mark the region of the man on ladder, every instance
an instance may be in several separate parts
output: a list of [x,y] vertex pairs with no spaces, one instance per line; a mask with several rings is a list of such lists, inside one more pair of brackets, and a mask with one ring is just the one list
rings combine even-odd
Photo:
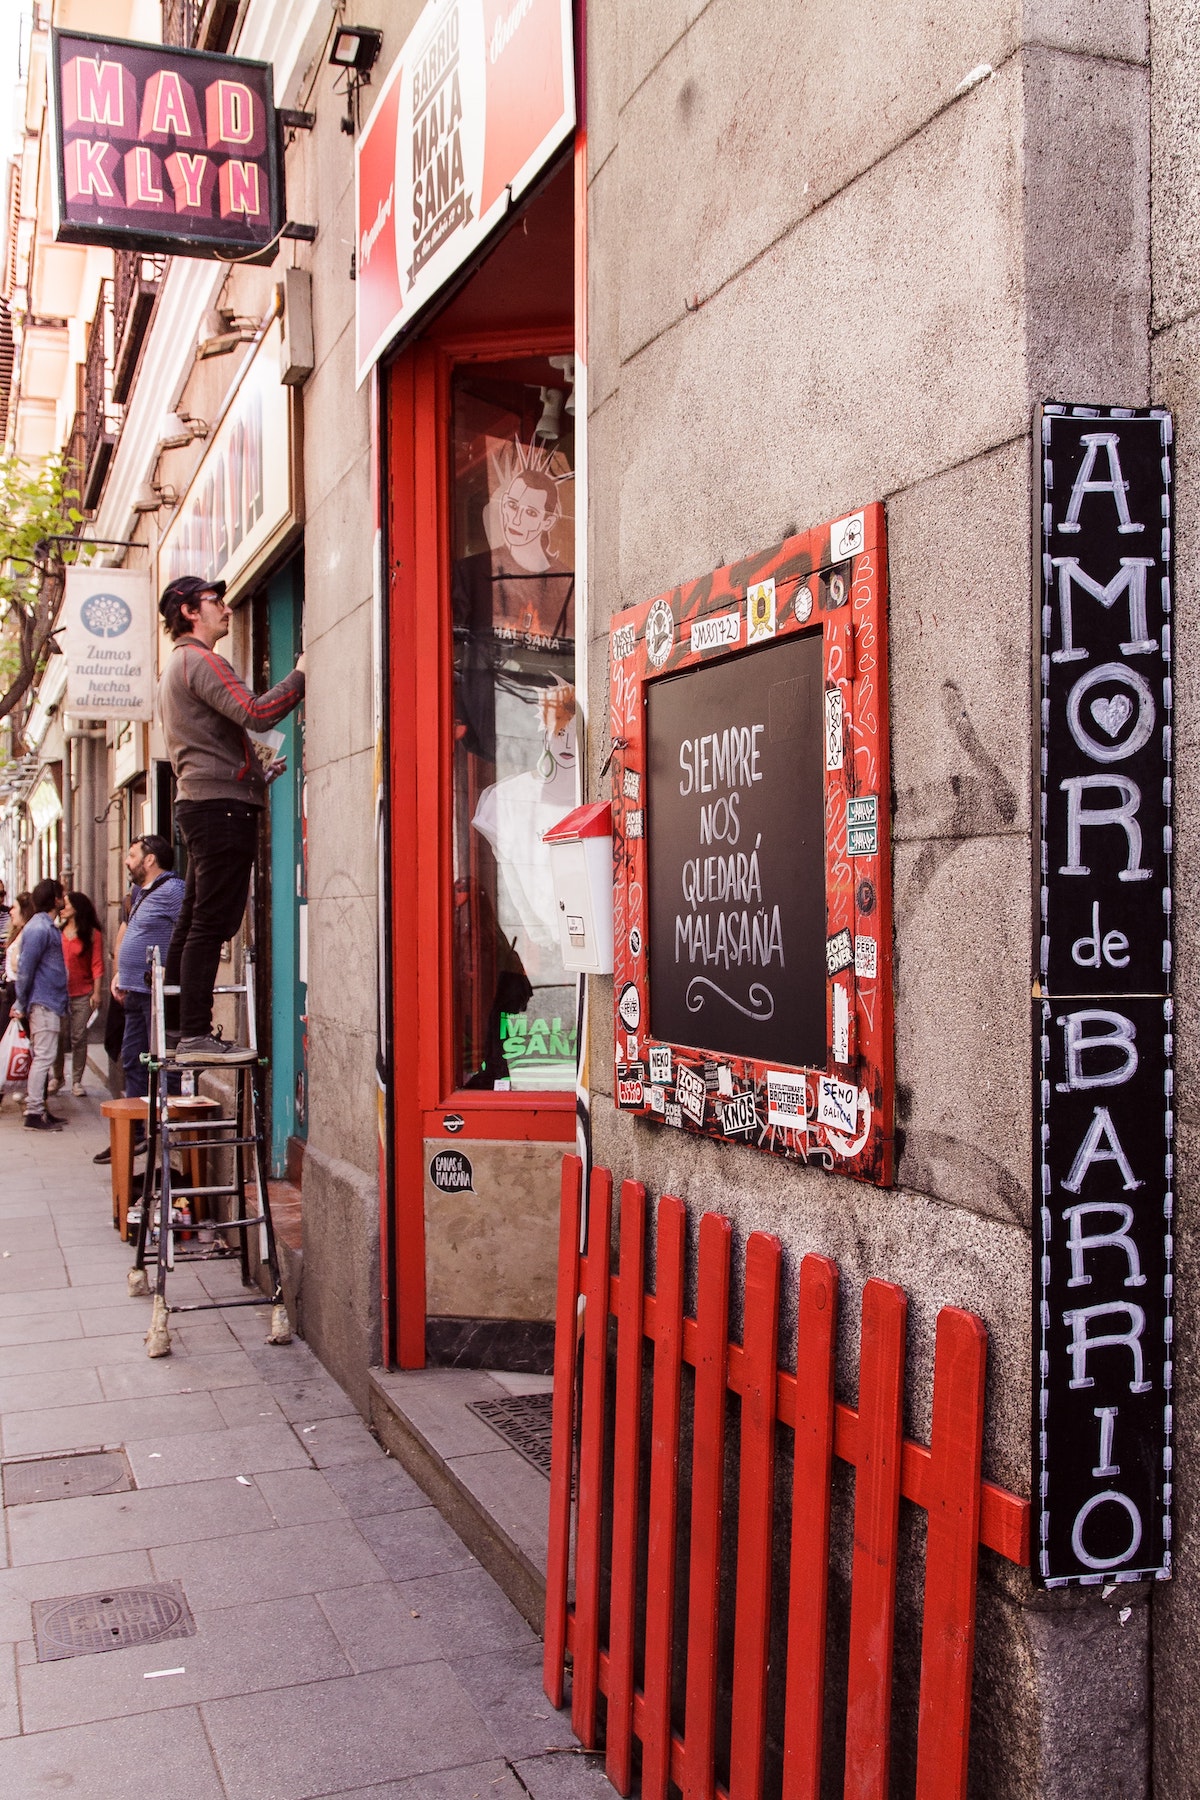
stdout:
[[305,658],[302,652],[292,673],[265,694],[255,697],[214,647],[229,633],[232,614],[224,599],[225,583],[186,575],[171,582],[161,595],[160,610],[174,646],[159,686],[159,709],[165,741],[177,782],[176,816],[188,850],[187,888],[166,959],[165,985],[179,987],[179,1036],[173,1059],[180,1066],[227,1066],[256,1059],[257,1051],[224,1039],[213,1029],[212,1006],[222,943],[236,935],[245,912],[269,776],[248,733],[271,728],[299,704],[305,693]]
[[[171,1353],[167,1314],[257,1303],[249,1299],[220,1299],[167,1305],[167,1276],[175,1261],[175,1238],[190,1225],[174,1201],[234,1201],[233,1216],[211,1221],[217,1238],[239,1237],[243,1285],[250,1285],[248,1233],[258,1229],[271,1279],[271,1343],[291,1341],[270,1211],[262,1070],[256,1035],[253,950],[245,950],[243,983],[218,990],[244,1000],[247,1044],[226,1041],[213,1029],[212,1010],[222,944],[240,929],[246,906],[270,772],[265,770],[249,732],[270,727],[300,704],[305,688],[304,655],[286,679],[257,699],[214,647],[229,632],[231,613],[224,600],[225,584],[187,575],[168,584],[159,607],[175,646],[159,686],[159,713],[177,784],[176,817],[190,853],[183,904],[170,943],[165,971],[156,952],[152,964],[150,1143],[135,1261],[128,1280],[131,1296],[147,1293],[146,1262],[153,1216],[157,1217],[158,1247],[153,1310],[145,1344],[151,1358]],[[230,1069],[234,1102],[228,1117],[175,1121],[163,1066],[172,1059],[166,1022],[167,998],[179,997],[179,1033],[172,1060],[180,1066]],[[202,1149],[230,1152],[232,1180],[183,1187],[173,1180],[172,1151]],[[157,1210],[153,1206],[155,1147],[159,1153]],[[251,1188],[257,1204],[254,1212],[246,1210]]]

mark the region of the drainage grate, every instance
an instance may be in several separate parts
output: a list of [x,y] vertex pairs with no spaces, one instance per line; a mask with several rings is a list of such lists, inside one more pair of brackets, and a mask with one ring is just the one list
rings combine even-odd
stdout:
[[6,1506],[126,1491],[133,1487],[131,1472],[123,1451],[117,1450],[72,1454],[10,1462],[3,1464],[3,1498]]
[[551,1446],[552,1392],[545,1391],[494,1400],[467,1403],[470,1410],[475,1413],[548,1480],[550,1476]]
[[31,1609],[39,1663],[137,1646],[147,1646],[196,1634],[196,1627],[180,1583],[171,1581],[146,1586],[113,1590],[84,1596],[35,1601]]

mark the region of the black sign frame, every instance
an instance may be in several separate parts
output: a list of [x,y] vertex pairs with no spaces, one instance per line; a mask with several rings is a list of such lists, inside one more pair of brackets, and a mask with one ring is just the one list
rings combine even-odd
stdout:
[[1165,1579],[1171,1574],[1174,1199],[1172,761],[1173,428],[1166,410],[1046,404],[1034,414],[1035,473],[1041,552],[1037,565],[1036,692],[1039,722],[1040,856],[1035,876],[1033,1352],[1034,1577],[1044,1587]]
[[[213,260],[272,261],[286,218],[285,169],[271,63],[255,60],[56,28],[51,33],[48,84],[51,131],[54,156],[55,241],[156,254],[190,256]],[[265,169],[267,182],[267,221],[257,232],[231,223],[223,229],[162,229],[161,215],[142,215],[142,224],[126,224],[118,216],[94,222],[70,218],[66,178],[61,48],[66,44],[88,46],[97,54],[107,50],[115,61],[134,66],[141,60],[165,69],[178,66],[197,71],[204,64],[219,79],[251,79],[264,108],[264,145],[251,159]],[[158,220],[157,229],[149,224],[149,216]]]

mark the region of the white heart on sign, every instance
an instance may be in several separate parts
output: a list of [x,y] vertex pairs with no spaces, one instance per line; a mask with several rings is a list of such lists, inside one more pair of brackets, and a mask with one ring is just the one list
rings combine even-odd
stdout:
[[1094,719],[1111,738],[1115,739],[1129,719],[1133,711],[1133,703],[1125,694],[1118,694],[1108,699],[1097,699],[1092,702],[1090,710]]

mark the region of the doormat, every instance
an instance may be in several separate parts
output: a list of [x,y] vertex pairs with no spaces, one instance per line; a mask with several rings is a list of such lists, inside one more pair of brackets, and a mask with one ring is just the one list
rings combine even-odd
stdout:
[[32,1612],[38,1662],[47,1662],[131,1647],[146,1647],[172,1639],[194,1636],[197,1629],[182,1588],[176,1580],[143,1586],[103,1591],[91,1595],[33,1601]]
[[468,1402],[468,1408],[475,1413],[510,1446],[548,1480],[550,1476],[551,1450],[552,1392],[546,1391],[493,1400]]
[[3,1466],[3,1499],[6,1506],[127,1491],[133,1488],[132,1473],[122,1450],[68,1454],[6,1462]]

